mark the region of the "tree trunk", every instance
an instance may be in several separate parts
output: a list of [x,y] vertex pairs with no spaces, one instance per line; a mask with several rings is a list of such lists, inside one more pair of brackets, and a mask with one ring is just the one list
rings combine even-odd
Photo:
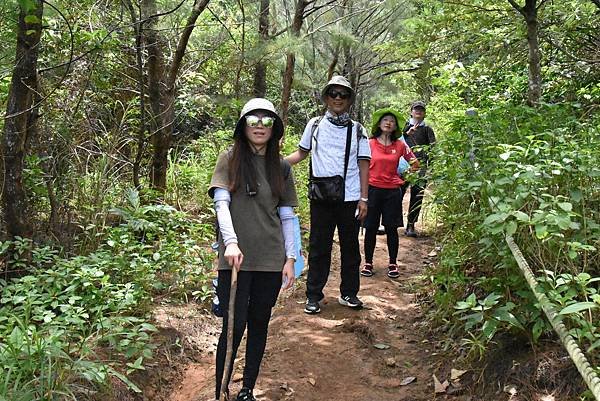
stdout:
[[283,77],[283,86],[281,102],[281,115],[284,126],[287,126],[289,115],[289,106],[291,94],[291,89],[293,81],[294,76],[295,58],[295,54],[291,52],[287,54],[286,61],[286,65]]
[[527,26],[528,58],[528,69],[529,73],[528,82],[528,103],[530,106],[534,106],[538,105],[541,97],[541,61],[538,37],[538,25],[536,1],[534,0],[529,0],[526,2],[525,13],[526,13],[525,18]]
[[132,169],[133,181],[134,186],[137,190],[141,190],[140,175],[141,164],[146,146],[146,117],[145,94],[145,77],[143,67],[143,23],[141,15],[138,17],[131,0],[126,0],[125,3],[129,11],[134,30],[136,47],[135,51],[136,57],[136,64],[138,79],[140,122],[137,138],[137,147]]
[[[270,0],[261,0],[260,4],[259,23],[258,31],[259,35],[259,45],[264,47],[268,41],[269,35],[269,16]],[[266,64],[262,55],[255,67],[253,92],[255,97],[265,97],[266,93]]]
[[327,80],[329,81],[333,76],[337,67],[339,60],[339,54],[340,48],[341,47],[337,46],[332,59],[328,66]]
[[3,212],[7,235],[11,237],[17,236],[30,238],[32,234],[32,227],[28,213],[29,207],[23,180],[23,170],[27,147],[28,137],[37,121],[37,115],[31,113],[35,108],[34,104],[35,94],[38,88],[37,69],[37,63],[41,33],[41,24],[43,12],[43,2],[39,0],[33,0],[29,3],[20,3],[15,64],[8,96],[2,145],[4,187],[2,192]]
[[528,98],[527,102],[530,106],[534,106],[538,105],[541,97],[541,60],[538,37],[538,10],[546,0],[541,0],[538,6],[538,0],[526,0],[525,6],[521,7],[515,0],[507,0],[511,5],[515,9],[521,13],[525,20],[527,29],[528,55]]
[[151,187],[162,192],[166,189],[166,176],[168,165],[168,153],[172,144],[174,116],[174,107],[176,92],[176,80],[186,48],[198,17],[207,6],[210,0],[196,0],[181,35],[174,55],[170,65],[166,65],[163,50],[163,39],[156,28],[157,21],[156,0],[143,0],[142,8],[147,27],[143,29],[143,35],[147,50],[148,58],[147,62],[148,70],[148,95],[152,113],[152,125],[153,129],[151,139],[153,154],[150,176]]
[[415,74],[415,78],[417,85],[417,92],[419,95],[420,99],[427,103],[429,102],[431,97],[432,91],[430,72],[431,65],[429,57],[426,55],[422,56],[423,62],[419,67]]
[[157,9],[155,0],[143,0],[142,7],[147,24],[143,31],[147,50],[148,82],[148,93],[149,101],[152,111],[152,128],[151,141],[153,149],[153,154],[150,175],[151,187],[163,191],[166,187],[167,157],[171,142],[171,136],[173,109],[172,98],[168,92],[165,80],[166,78],[162,39],[156,28],[157,22]]
[[[281,101],[281,114],[284,125],[287,125],[289,114],[289,105],[291,94],[291,90],[294,78],[295,58],[295,54],[292,52],[287,52],[286,65],[283,77],[283,87]],[[299,36],[302,25],[304,21],[304,16],[305,8],[310,3],[306,0],[298,0],[296,4],[291,30],[292,35],[296,38]]]

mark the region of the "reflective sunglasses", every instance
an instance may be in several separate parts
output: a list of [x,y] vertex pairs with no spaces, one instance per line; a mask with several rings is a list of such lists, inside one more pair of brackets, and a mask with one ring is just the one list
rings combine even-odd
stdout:
[[273,127],[274,123],[274,118],[269,116],[257,117],[259,116],[251,115],[246,115],[245,117],[247,126],[252,127],[257,127],[261,122],[264,128],[269,128]]
[[328,90],[326,94],[327,94],[327,96],[333,99],[337,98],[338,96],[342,99],[348,99],[351,97],[351,93],[344,91]]

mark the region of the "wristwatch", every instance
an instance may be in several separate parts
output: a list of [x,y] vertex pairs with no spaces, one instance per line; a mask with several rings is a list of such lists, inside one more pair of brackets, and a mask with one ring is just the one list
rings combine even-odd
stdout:
[[367,202],[368,204],[368,198],[362,198],[361,196],[360,201]]

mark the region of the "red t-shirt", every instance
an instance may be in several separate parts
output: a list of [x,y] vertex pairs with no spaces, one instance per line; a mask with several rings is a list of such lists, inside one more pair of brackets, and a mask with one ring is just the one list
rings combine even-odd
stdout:
[[397,171],[400,157],[404,157],[406,161],[416,158],[408,145],[404,141],[399,139],[386,146],[380,143],[375,137],[369,140],[371,152],[371,156],[369,172],[369,185],[379,188],[391,189],[398,188],[405,182],[398,174]]

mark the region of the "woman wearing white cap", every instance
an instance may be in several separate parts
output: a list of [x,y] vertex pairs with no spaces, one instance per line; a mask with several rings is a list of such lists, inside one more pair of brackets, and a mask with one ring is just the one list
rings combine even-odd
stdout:
[[[220,154],[210,183],[209,194],[214,200],[219,228],[219,258],[217,294],[224,311],[222,332],[219,339],[216,357],[216,399],[220,396],[227,347],[228,309],[232,269],[236,269],[238,273],[233,330],[233,352],[231,366],[242,337],[247,325],[248,330],[243,379],[243,387],[237,396],[237,401],[251,401],[255,399],[252,393],[258,374],[266,344],[269,319],[280,290],[290,288],[294,281],[294,266],[295,256],[293,225],[293,207],[298,205],[292,172],[288,163],[280,158],[279,142],[284,130],[283,124],[272,103],[266,99],[256,98],[251,100],[244,106],[234,132],[234,143],[231,149]],[[231,368],[225,382],[229,383]]]

